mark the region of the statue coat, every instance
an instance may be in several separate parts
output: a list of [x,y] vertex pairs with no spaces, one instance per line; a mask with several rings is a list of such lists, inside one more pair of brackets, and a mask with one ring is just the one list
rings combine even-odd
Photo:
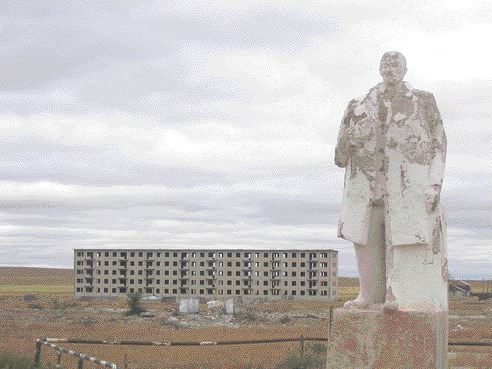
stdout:
[[404,245],[431,244],[433,231],[429,226],[432,220],[425,204],[426,192],[430,191],[433,185],[442,185],[446,153],[446,138],[441,118],[434,97],[430,92],[414,89],[405,81],[402,88],[391,101],[384,101],[387,111],[386,120],[383,124],[384,136],[383,146],[385,167],[375,168],[376,133],[375,128],[379,121],[378,105],[385,88],[384,83],[379,84],[369,90],[368,94],[360,98],[350,101],[342,120],[335,152],[335,164],[346,168],[341,215],[338,228],[338,236],[358,244],[367,244],[371,200],[374,192],[376,170],[384,171],[387,179],[385,187],[387,196],[383,196],[385,211],[386,243],[393,246]]

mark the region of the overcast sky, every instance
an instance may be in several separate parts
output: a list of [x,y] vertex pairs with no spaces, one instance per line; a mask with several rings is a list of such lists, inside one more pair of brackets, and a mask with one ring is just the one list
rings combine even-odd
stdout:
[[381,80],[378,71],[380,57],[387,50],[399,50],[407,57],[408,72],[405,78],[414,87],[434,93],[448,135],[448,153],[442,199],[449,218],[448,237],[449,269],[452,276],[492,276],[492,96],[492,52],[486,45],[492,33],[492,6],[489,1],[422,1],[399,5],[394,1],[291,1],[197,1],[98,1],[1,1],[0,10],[0,265],[72,267],[74,248],[105,247],[158,248],[330,248],[339,250],[341,275],[356,273],[352,243],[335,238],[343,184],[343,170],[333,165],[334,147],[342,115],[349,100],[365,93]]

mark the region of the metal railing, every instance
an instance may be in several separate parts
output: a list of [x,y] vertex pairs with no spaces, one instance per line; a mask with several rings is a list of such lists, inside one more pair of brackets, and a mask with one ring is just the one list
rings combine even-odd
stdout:
[[77,359],[77,369],[83,369],[84,361],[88,361],[99,365],[106,368],[120,369],[117,365],[109,361],[99,359],[95,357],[59,346],[55,343],[63,342],[67,342],[71,340],[63,339],[54,339],[47,338],[43,339],[36,339],[36,349],[34,363],[34,368],[41,368],[41,350],[43,345],[47,346],[57,352],[57,363],[55,368],[61,368],[61,362],[62,354],[64,354],[78,358]]
[[[56,368],[61,368],[61,357],[63,353],[78,358],[78,363],[77,369],[83,369],[84,361],[88,361],[100,365],[105,368],[122,369],[115,364],[109,361],[98,359],[98,358],[59,346],[60,343],[73,344],[98,345],[119,345],[142,346],[210,346],[252,344],[258,344],[288,342],[299,342],[299,349],[302,355],[304,355],[305,341],[329,341],[328,337],[304,337],[302,334],[300,337],[288,338],[257,339],[255,340],[201,341],[151,341],[119,340],[115,341],[111,340],[79,339],[61,338],[54,338],[36,339],[35,368],[40,368],[41,360],[41,349],[43,344],[57,352],[57,361]],[[471,346],[492,347],[492,341],[450,341],[447,346]]]

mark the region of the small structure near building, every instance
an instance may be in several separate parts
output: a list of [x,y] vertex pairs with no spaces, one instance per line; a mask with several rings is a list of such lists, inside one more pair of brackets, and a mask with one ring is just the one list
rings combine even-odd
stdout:
[[459,280],[450,280],[448,283],[448,292],[450,296],[457,297],[469,297],[471,292],[471,285],[463,281]]

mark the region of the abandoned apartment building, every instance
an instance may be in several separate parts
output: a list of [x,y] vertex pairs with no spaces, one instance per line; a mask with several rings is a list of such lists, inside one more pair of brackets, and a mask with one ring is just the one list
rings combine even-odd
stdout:
[[317,298],[321,299],[337,297],[337,280],[338,252],[330,249],[308,250],[240,250],[236,249],[218,250],[190,249],[186,250],[112,249],[74,249],[74,261],[75,295],[79,297],[86,296],[98,297],[109,296],[124,296],[128,293],[141,292],[146,296],[173,297],[200,297],[213,299],[222,297],[245,296],[273,299]]

